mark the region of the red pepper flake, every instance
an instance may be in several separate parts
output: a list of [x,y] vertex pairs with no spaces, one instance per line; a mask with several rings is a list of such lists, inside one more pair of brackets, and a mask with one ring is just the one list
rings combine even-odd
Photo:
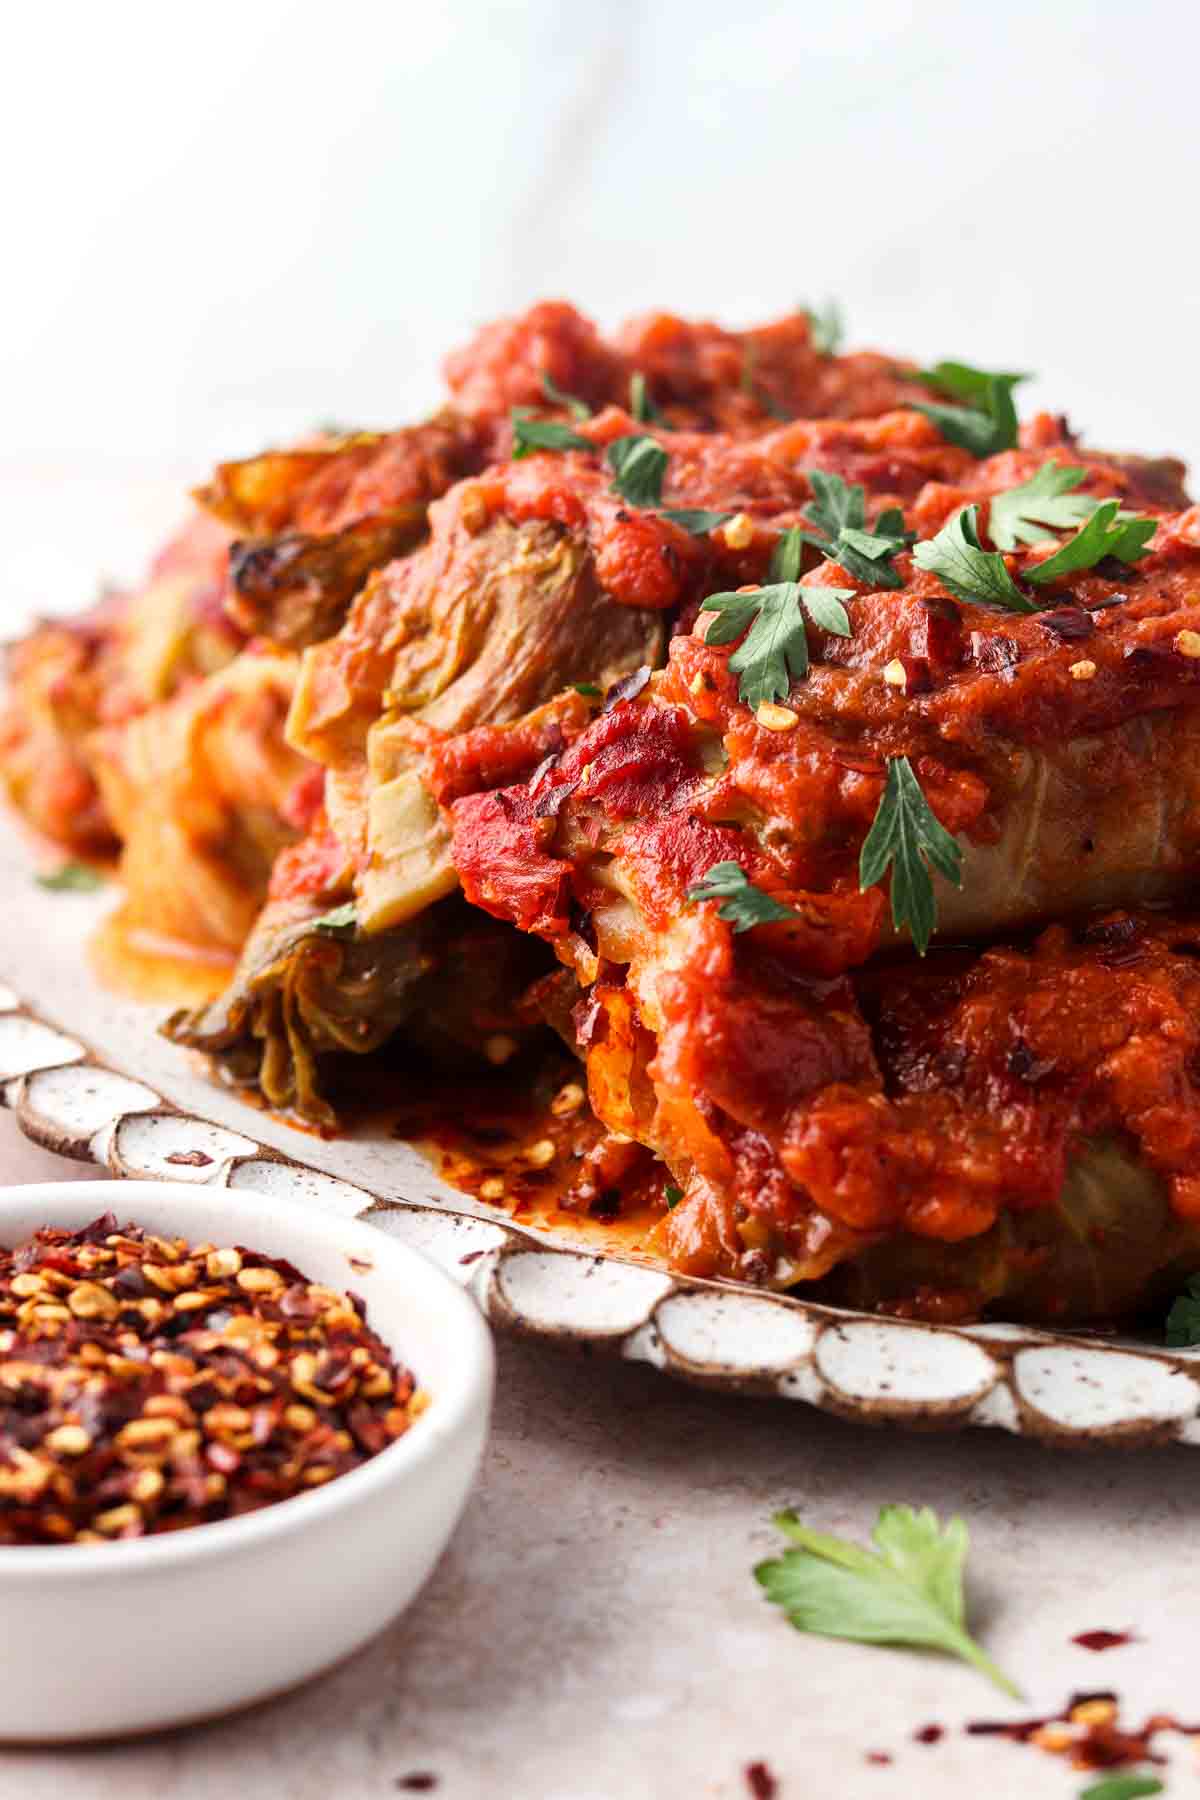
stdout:
[[47,1226],[15,1250],[0,1248],[0,1544],[100,1543],[164,1532],[235,1516],[315,1488],[368,1460],[405,1432],[427,1401],[366,1322],[360,1300],[309,1281],[288,1262],[241,1246],[194,1245],[118,1224],[110,1212],[75,1233]]
[[865,1759],[868,1764],[879,1766],[890,1765],[893,1761],[892,1754],[885,1752],[873,1750],[865,1753]]
[[1158,1732],[1170,1730],[1192,1735],[1197,1728],[1183,1725],[1168,1715],[1154,1715],[1138,1730],[1127,1731],[1120,1726],[1117,1694],[1103,1690],[1074,1693],[1060,1713],[1017,1722],[974,1722],[965,1727],[969,1735],[1003,1735],[1018,1743],[1029,1743],[1066,1759],[1074,1769],[1087,1770],[1117,1768],[1146,1763],[1163,1764],[1166,1759],[1154,1750],[1153,1739]]
[[916,1742],[925,1745],[933,1745],[939,1742],[944,1735],[944,1728],[936,1724],[930,1724],[916,1730],[913,1735]]
[[745,1767],[744,1774],[747,1788],[754,1800],[774,1800],[779,1791],[778,1782],[765,1762],[758,1761]]
[[1072,1642],[1090,1651],[1099,1652],[1124,1645],[1134,1641],[1132,1632],[1114,1632],[1103,1628],[1079,1633],[1072,1638]]
[[200,1167],[209,1166],[213,1161],[212,1157],[202,1151],[196,1150],[175,1152],[167,1156],[165,1160],[169,1164],[177,1166],[189,1166]]
[[413,1792],[431,1792],[438,1786],[438,1776],[430,1771],[416,1771],[396,1778],[395,1785],[397,1789]]

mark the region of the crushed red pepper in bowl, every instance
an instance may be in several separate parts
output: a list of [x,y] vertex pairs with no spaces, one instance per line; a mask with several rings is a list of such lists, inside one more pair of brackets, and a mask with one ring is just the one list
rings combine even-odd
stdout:
[[358,1297],[309,1281],[291,1263],[247,1249],[155,1236],[108,1213],[74,1233],[47,1225],[15,1249],[0,1248],[0,1546],[92,1543],[134,1538],[235,1517],[318,1487],[371,1459],[405,1433],[429,1400],[369,1326]]

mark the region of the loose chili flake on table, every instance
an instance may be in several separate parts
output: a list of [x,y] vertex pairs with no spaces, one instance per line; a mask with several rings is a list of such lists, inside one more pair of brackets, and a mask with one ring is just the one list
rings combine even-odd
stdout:
[[90,1543],[133,1538],[233,1517],[313,1489],[369,1460],[407,1430],[428,1399],[368,1325],[359,1298],[307,1280],[291,1263],[249,1250],[154,1236],[107,1213],[76,1233],[48,1226],[14,1250],[0,1249],[0,1545]]

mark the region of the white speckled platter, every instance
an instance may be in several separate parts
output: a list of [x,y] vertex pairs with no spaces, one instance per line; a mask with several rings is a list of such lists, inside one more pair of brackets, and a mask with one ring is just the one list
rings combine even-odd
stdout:
[[958,1329],[891,1321],[713,1283],[686,1280],[646,1265],[601,1255],[566,1233],[535,1233],[515,1228],[507,1216],[445,1186],[417,1150],[394,1140],[355,1135],[329,1142],[296,1130],[203,1079],[195,1060],[156,1034],[162,1007],[122,999],[104,990],[90,970],[86,946],[115,894],[49,893],[32,883],[29,846],[6,818],[0,825],[0,1054],[0,1095],[31,1139],[63,1155],[96,1162],[127,1178],[191,1180],[275,1193],[287,1190],[303,1203],[361,1216],[430,1254],[472,1289],[487,1316],[500,1328],[610,1351],[695,1383],[801,1401],[862,1421],[948,1428],[977,1423],[1063,1445],[1200,1443],[1200,1351],[1168,1351],[1154,1345],[996,1324]]

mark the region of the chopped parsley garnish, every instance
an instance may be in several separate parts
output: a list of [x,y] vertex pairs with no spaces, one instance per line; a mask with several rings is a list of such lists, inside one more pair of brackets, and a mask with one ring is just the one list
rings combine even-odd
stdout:
[[606,458],[615,476],[611,487],[628,503],[637,507],[655,507],[660,503],[663,483],[668,463],[668,455],[655,440],[648,436],[630,434],[616,440],[607,447]]
[[979,507],[973,504],[960,509],[934,538],[916,544],[913,555],[916,566],[937,576],[954,595],[967,601],[1012,612],[1031,613],[1038,610],[1037,605],[1020,592],[1000,552],[985,552],[980,545],[977,526]]
[[[961,599],[1010,612],[1033,613],[1048,603],[1024,595],[998,551],[983,551],[978,536],[978,506],[973,504],[960,509],[934,538],[915,545],[914,561],[919,568],[935,574],[950,591]],[[1083,527],[1050,558],[1023,571],[1023,581],[1038,587],[1070,573],[1088,569],[1111,555],[1126,564],[1144,555],[1158,523],[1153,518],[1122,517],[1116,499],[1097,504]],[[1011,514],[1006,529],[1024,529],[1013,525]]]
[[1185,1347],[1200,1344],[1200,1273],[1189,1278],[1184,1294],[1174,1301],[1166,1319],[1166,1341],[1169,1347]]
[[311,921],[310,929],[329,935],[343,935],[354,932],[357,927],[357,916],[354,902],[347,902]]
[[518,460],[539,450],[563,451],[577,449],[593,451],[597,447],[589,440],[562,423],[534,418],[526,408],[514,407],[510,413],[514,437],[513,460]]
[[1127,565],[1147,553],[1148,543],[1158,526],[1154,518],[1122,516],[1118,500],[1109,500],[1096,507],[1086,524],[1049,559],[1025,571],[1025,579],[1036,584],[1048,582],[1067,574],[1091,568],[1107,557],[1113,557]]
[[920,403],[914,408],[932,421],[948,442],[968,449],[975,457],[985,457],[1016,446],[1018,423],[1011,390],[1027,376],[1008,372],[989,373],[955,361],[942,361],[930,369],[919,372],[917,379],[938,391],[954,396],[962,404]]
[[818,354],[832,356],[840,350],[844,334],[844,322],[841,310],[835,301],[828,300],[822,308],[802,307],[809,321],[809,342]]
[[673,1209],[683,1197],[683,1189],[673,1184],[666,1184],[664,1188],[664,1196],[669,1210]]
[[1138,1773],[1120,1773],[1104,1776],[1081,1791],[1077,1800],[1148,1800],[1152,1796],[1163,1795],[1166,1791],[1163,1782],[1156,1776]]
[[872,825],[862,845],[859,869],[860,892],[878,884],[891,865],[891,918],[897,931],[907,926],[918,953],[924,955],[936,924],[936,902],[929,864],[957,887],[962,885],[960,845],[942,826],[930,808],[907,756],[888,758],[888,778]]
[[[708,625],[704,641],[714,645],[729,644],[750,627],[747,637],[729,660],[729,668],[740,676],[739,699],[752,708],[786,697],[793,680],[802,680],[808,672],[809,662],[805,615],[819,628],[844,638],[853,635],[843,602],[856,596],[849,590],[804,586],[791,577],[744,593],[726,592],[706,597],[703,610],[721,615]],[[789,532],[776,551],[776,558],[791,557],[795,538]]]
[[663,414],[653,401],[649,394],[644,374],[640,371],[635,371],[630,378],[629,411],[632,417],[640,423],[660,422]]
[[943,1528],[933,1510],[894,1505],[882,1507],[872,1534],[875,1550],[806,1529],[791,1510],[776,1514],[773,1522],[796,1546],[755,1567],[754,1574],[769,1599],[786,1613],[789,1622],[798,1630],[851,1641],[938,1650],[965,1660],[1011,1697],[1020,1698],[1019,1690],[996,1666],[966,1630],[963,1577],[969,1537],[963,1520],[955,1516]]
[[1043,541],[1047,532],[1073,529],[1087,520],[1099,504],[1095,497],[1074,492],[1087,477],[1087,469],[1048,462],[1025,483],[995,496],[990,500],[988,533],[1000,551],[1015,551],[1020,544],[1031,545]]
[[588,699],[598,699],[602,697],[602,689],[594,683],[581,682],[572,684],[575,692]]
[[855,579],[876,588],[896,589],[903,585],[901,576],[891,565],[891,559],[913,541],[915,534],[905,530],[902,510],[890,507],[880,514],[873,527],[867,530],[865,489],[862,484],[848,484],[840,476],[815,469],[804,471],[815,496],[804,516],[821,535],[804,534],[806,539],[831,560],[837,562]]
[[106,885],[102,874],[88,864],[73,861],[65,863],[52,872],[36,874],[35,879],[38,886],[50,891],[73,892],[93,892]]
[[730,511],[718,511],[702,509],[661,509],[660,516],[674,523],[692,535],[703,535],[726,523],[736,515]]
[[796,917],[791,910],[751,883],[740,865],[736,861],[726,860],[712,866],[700,883],[687,890],[687,899],[692,902],[719,900],[718,917],[732,926],[735,933],[741,933],[758,925]]
[[560,389],[547,372],[543,371],[540,375],[540,384],[547,399],[553,404],[558,405],[569,411],[576,420],[586,420],[592,416],[592,410],[585,401]]

